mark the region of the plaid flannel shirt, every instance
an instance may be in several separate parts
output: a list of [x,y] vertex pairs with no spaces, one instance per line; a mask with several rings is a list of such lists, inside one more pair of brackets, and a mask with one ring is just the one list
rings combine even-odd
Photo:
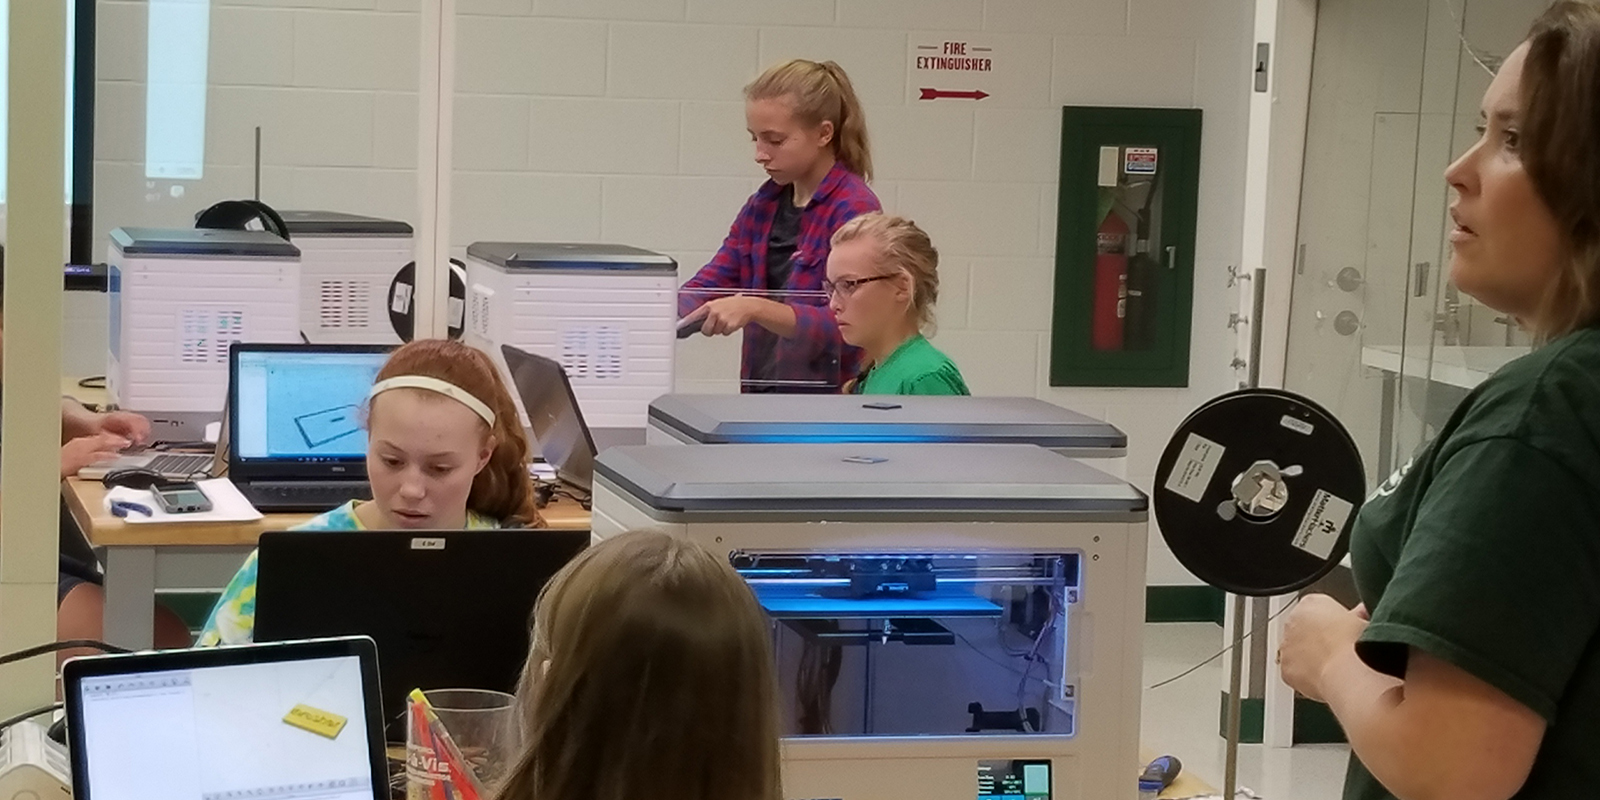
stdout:
[[741,377],[747,392],[760,355],[770,350],[777,362],[768,374],[775,380],[811,383],[813,388],[798,385],[784,391],[813,391],[836,392],[860,371],[861,350],[844,344],[835,319],[821,290],[833,233],[846,222],[860,214],[881,210],[881,203],[863,179],[836,163],[820,184],[803,212],[790,277],[785,287],[767,287],[766,258],[770,229],[784,187],[768,179],[742,207],[717,255],[684,285],[679,301],[679,316],[684,316],[707,301],[743,289],[758,293],[777,288],[792,293],[777,298],[793,307],[797,320],[796,336],[785,340],[756,324],[745,328]]

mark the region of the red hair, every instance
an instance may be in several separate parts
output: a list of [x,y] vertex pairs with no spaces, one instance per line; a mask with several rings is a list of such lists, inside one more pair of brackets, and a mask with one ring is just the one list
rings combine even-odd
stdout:
[[[467,505],[470,511],[495,519],[508,526],[543,527],[543,521],[537,511],[534,488],[529,470],[530,446],[520,423],[519,413],[498,370],[485,353],[455,341],[438,339],[418,339],[395,350],[376,376],[376,382],[399,376],[420,376],[438,379],[457,386],[488,406],[495,414],[493,433],[495,445],[488,463],[474,478]],[[376,413],[376,397],[369,406],[368,417]],[[485,422],[483,431],[487,437],[491,432]]]

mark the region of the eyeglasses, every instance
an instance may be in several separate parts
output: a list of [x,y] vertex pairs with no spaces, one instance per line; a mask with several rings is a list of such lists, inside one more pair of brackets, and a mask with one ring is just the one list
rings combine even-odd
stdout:
[[889,279],[895,277],[897,273],[889,273],[854,279],[842,279],[836,282],[824,279],[821,284],[822,291],[831,299],[836,296],[841,299],[849,299],[861,285],[876,281]]

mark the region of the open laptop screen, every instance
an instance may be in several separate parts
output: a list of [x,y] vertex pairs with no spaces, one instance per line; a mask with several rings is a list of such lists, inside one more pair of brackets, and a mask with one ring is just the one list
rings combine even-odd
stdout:
[[501,349],[515,389],[528,416],[533,438],[544,459],[556,469],[558,477],[570,484],[586,491],[592,490],[593,470],[596,447],[564,370],[558,362],[543,356],[526,352],[504,344]]
[[246,461],[296,461],[313,463],[337,460],[362,461],[366,455],[367,441],[360,414],[377,374],[389,355],[382,347],[290,346],[242,346],[236,351],[230,412],[236,422],[230,433],[236,458]]
[[379,734],[375,653],[370,640],[221,649],[80,660],[67,673],[75,796],[81,800],[169,800],[176,797],[204,800],[299,800],[366,800],[388,796],[387,775]]

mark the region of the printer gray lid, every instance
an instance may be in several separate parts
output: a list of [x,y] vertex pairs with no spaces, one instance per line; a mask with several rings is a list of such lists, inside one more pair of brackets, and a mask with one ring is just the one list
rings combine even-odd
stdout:
[[467,256],[508,269],[575,272],[622,271],[634,273],[649,273],[676,274],[677,266],[675,260],[666,255],[635,247],[611,244],[508,242],[476,242],[468,246]]
[[378,218],[349,213],[314,210],[288,210],[280,212],[291,237],[361,236],[366,237],[408,237],[414,234],[412,226],[403,221]]
[[895,516],[941,510],[979,519],[1014,512],[1039,512],[1075,516],[1090,514],[1145,519],[1148,498],[1134,486],[1068,457],[1031,445],[952,444],[753,444],[736,447],[654,446],[613,447],[600,454],[595,469],[600,479],[649,507],[664,512],[797,512],[809,515]]
[[702,444],[806,442],[922,442],[1030,444],[1055,449],[1126,452],[1127,436],[1112,424],[1033,398],[1011,397],[736,394],[712,395],[669,394],[652,401],[647,412],[651,420]]
[[110,237],[114,245],[125,254],[183,256],[273,258],[298,258],[301,251],[290,242],[264,231],[181,228],[171,229],[134,227],[122,228],[111,230]]

